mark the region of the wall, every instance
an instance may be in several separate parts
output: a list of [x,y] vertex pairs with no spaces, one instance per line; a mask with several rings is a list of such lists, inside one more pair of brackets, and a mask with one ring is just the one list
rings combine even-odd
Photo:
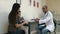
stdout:
[[[33,6],[33,2],[30,6],[29,1],[30,0],[22,0],[22,3],[21,8],[22,14],[26,20],[28,20],[34,18],[39,17],[40,12],[41,14],[41,10],[42,4],[41,6],[41,1],[39,1],[39,8]],[[32,0],[32,1],[33,1],[34,0]],[[36,1],[37,3],[37,0]]]
[[46,2],[48,6],[49,10],[53,11],[54,14],[55,12],[54,17],[58,20],[60,20],[60,0],[46,0]]
[[12,7],[13,3],[15,3],[15,0],[0,0],[0,34],[3,34],[7,32],[8,26],[8,15]]
[[[0,34],[3,34],[7,32],[8,28],[8,15],[11,10],[13,3],[17,2],[14,0],[0,0]],[[41,14],[42,10],[41,9],[43,4],[45,4],[45,3],[44,0],[42,1],[43,0],[38,1],[39,3],[39,8],[35,7],[34,8],[32,3],[32,5],[30,5],[28,0],[22,0],[21,10],[22,12],[22,16],[23,16],[25,20],[27,20],[38,17],[39,19],[39,17],[42,13]],[[42,3],[43,1],[44,3]]]

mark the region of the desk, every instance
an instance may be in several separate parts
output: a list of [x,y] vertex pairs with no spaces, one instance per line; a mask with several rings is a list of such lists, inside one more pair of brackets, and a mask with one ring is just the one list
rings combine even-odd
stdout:
[[35,22],[29,22],[29,29],[28,33],[31,34],[33,30],[34,32],[36,29],[37,23]]

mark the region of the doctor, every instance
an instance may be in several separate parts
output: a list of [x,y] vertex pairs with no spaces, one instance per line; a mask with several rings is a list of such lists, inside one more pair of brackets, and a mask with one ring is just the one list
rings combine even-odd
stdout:
[[38,26],[38,28],[39,32],[38,30],[39,34],[47,34],[49,32],[47,31],[53,32],[54,30],[54,28],[53,17],[52,13],[49,11],[48,12],[48,8],[45,4],[42,8],[44,15],[44,17],[43,18],[39,20],[40,19],[36,18],[35,21],[40,24],[45,23],[46,25],[46,27],[42,29],[42,30],[41,32],[39,28],[42,26]]

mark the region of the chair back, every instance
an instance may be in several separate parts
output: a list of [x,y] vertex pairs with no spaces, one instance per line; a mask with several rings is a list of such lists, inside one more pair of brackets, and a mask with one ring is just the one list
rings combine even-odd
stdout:
[[56,30],[56,26],[57,22],[55,18],[53,18],[54,26],[55,26],[55,30]]

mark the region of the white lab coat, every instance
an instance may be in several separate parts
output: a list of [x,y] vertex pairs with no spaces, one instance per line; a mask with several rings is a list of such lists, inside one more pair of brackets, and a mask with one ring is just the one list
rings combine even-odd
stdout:
[[54,26],[53,19],[53,15],[52,14],[49,10],[44,16],[43,18],[39,20],[39,24],[44,23],[46,24],[46,29],[47,29],[52,32],[54,31]]

